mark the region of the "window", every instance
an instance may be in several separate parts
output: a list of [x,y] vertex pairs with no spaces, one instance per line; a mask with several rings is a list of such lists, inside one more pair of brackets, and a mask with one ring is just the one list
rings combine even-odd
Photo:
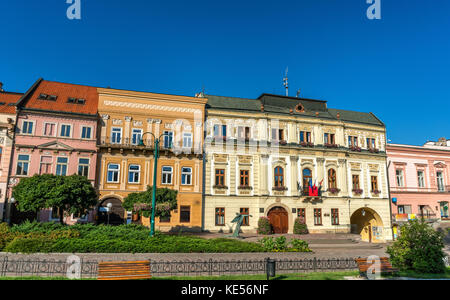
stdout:
[[172,180],[173,168],[169,166],[163,166],[162,169],[162,184],[168,185],[172,184]]
[[225,208],[216,208],[215,211],[215,225],[218,226],[225,226]]
[[398,205],[398,214],[411,214],[412,210],[411,209],[411,205]]
[[22,130],[22,134],[26,134],[30,135],[33,134],[33,130],[34,122],[30,121],[23,121]]
[[331,189],[336,189],[337,187],[336,175],[336,171],[333,169],[329,169],[328,172],[328,188]]
[[403,170],[397,169],[396,172],[396,177],[397,185],[398,187],[402,187],[404,186],[403,175]]
[[360,188],[360,184],[359,175],[352,175],[352,178],[353,190],[359,190]]
[[335,143],[335,134],[327,133],[325,133],[324,136],[324,143],[327,144],[334,145]]
[[371,176],[371,185],[372,191],[378,191],[378,177],[376,176]]
[[304,194],[309,195],[309,187],[311,183],[312,179],[312,171],[309,169],[307,168],[303,170],[303,190]]
[[142,138],[142,129],[133,129],[132,132],[132,145],[138,145],[140,142]]
[[243,218],[242,226],[249,226],[249,208],[240,208],[240,214],[246,215],[248,215]]
[[284,171],[282,167],[276,167],[274,171],[274,181],[275,187],[284,187]]
[[107,177],[107,182],[110,183],[118,183],[119,181],[119,177],[120,165],[118,164],[108,164]]
[[339,210],[337,209],[331,209],[331,217],[332,225],[339,225]]
[[223,169],[216,169],[215,172],[215,185],[218,186],[225,186],[225,170]]
[[367,149],[375,149],[376,147],[375,143],[375,139],[373,138],[367,138],[366,141]]
[[436,173],[437,184],[438,190],[439,192],[443,192],[445,190],[444,185],[444,183],[443,172],[440,171]]
[[91,139],[92,128],[91,127],[83,126],[82,127],[81,138],[84,139]]
[[159,222],[162,223],[170,223],[171,219],[171,217],[169,216],[161,217],[163,216],[159,217]]
[[62,176],[66,176],[67,172],[68,158],[64,157],[58,157],[57,160],[56,171],[56,175]]
[[165,131],[164,134],[164,145],[163,145],[165,149],[171,149],[173,145],[173,132],[169,131]]
[[44,130],[43,135],[46,136],[55,136],[55,129],[56,125],[53,123],[45,123],[44,126]]
[[248,187],[249,185],[249,171],[247,170],[241,170],[240,173],[240,186],[244,187]]
[[111,143],[114,144],[120,144],[121,142],[122,128],[112,128],[111,139]]
[[303,224],[306,224],[306,212],[305,208],[298,208],[297,211],[297,217],[301,219]]
[[225,125],[214,125],[214,137],[226,137],[227,135],[227,126]]
[[71,135],[71,125],[63,125],[65,124],[61,125],[60,136],[63,137],[70,137]]
[[426,187],[425,186],[424,171],[419,171],[417,172],[418,180],[418,187],[422,188]]
[[181,206],[180,209],[180,222],[183,223],[190,223],[190,206]]
[[41,156],[40,166],[40,170],[39,174],[41,175],[46,174],[50,174],[52,173],[51,169],[52,165],[52,157],[50,156]]
[[24,176],[28,175],[29,159],[29,155],[19,155],[18,158],[17,166],[16,175]]
[[85,158],[80,158],[79,160],[78,171],[78,175],[88,177],[89,175],[89,168],[90,160]]
[[239,127],[238,128],[238,139],[242,141],[243,140],[249,140],[250,138],[250,127],[245,127],[241,126]]
[[183,136],[183,147],[186,148],[192,148],[192,134],[190,133],[184,133]]
[[351,147],[357,147],[358,145],[358,138],[354,136],[349,136],[348,139],[348,146]]
[[181,184],[184,185],[191,185],[192,183],[192,168],[188,167],[184,167],[182,168],[181,179]]
[[135,183],[135,184],[140,182],[140,165],[130,165],[129,167],[128,182],[131,183]]
[[314,225],[322,225],[322,210],[320,209],[314,209]]
[[282,129],[272,129],[272,140],[275,141],[280,141],[284,140],[284,130]]
[[311,143],[311,132],[301,131],[300,134],[300,142],[303,143]]
[[1,163],[3,149],[4,148],[0,147],[0,161]]

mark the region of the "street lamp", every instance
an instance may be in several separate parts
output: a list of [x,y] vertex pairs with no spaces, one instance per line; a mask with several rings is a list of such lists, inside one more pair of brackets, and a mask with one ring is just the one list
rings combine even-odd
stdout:
[[13,209],[16,202],[16,200],[13,196],[10,200],[9,214],[8,218],[9,220],[8,222],[10,226],[12,223],[12,215],[14,210]]
[[108,219],[108,226],[110,222],[110,212],[113,205],[111,204],[113,203],[108,203],[107,206],[108,210],[107,212],[108,216],[107,221]]
[[153,136],[154,142],[154,173],[153,177],[152,198],[152,211],[150,223],[151,227],[150,234],[151,237],[153,237],[155,233],[155,222],[156,200],[156,194],[157,168],[157,164],[159,153],[159,145],[161,137],[168,135],[165,133],[161,135],[157,139],[156,136],[151,132],[147,132],[143,134],[141,139],[139,143],[139,146],[145,146],[143,137],[147,134],[151,134]]

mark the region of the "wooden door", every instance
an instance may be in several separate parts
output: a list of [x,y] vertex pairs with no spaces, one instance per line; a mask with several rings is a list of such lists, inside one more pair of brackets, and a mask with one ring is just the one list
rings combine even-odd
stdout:
[[288,233],[288,215],[287,211],[283,208],[279,207],[275,207],[270,211],[268,215],[272,228],[273,232],[278,234],[287,233]]

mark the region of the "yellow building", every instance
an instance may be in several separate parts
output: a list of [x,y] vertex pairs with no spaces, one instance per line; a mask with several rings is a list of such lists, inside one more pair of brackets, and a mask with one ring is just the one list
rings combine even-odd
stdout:
[[[385,125],[372,113],[353,112],[328,108],[326,101],[264,94],[257,99],[248,99],[214,96],[208,96],[208,111],[205,147],[205,230],[229,232],[235,224],[231,223],[237,213],[249,214],[241,228],[245,232],[255,232],[261,217],[269,217],[274,233],[293,233],[295,219],[303,219],[311,233],[360,233],[362,240],[373,242],[392,240],[391,217],[386,166]],[[316,195],[309,190],[310,185],[321,186],[321,192]]]
[[[130,193],[145,191],[148,186],[153,186],[154,154],[154,137],[160,138],[160,155],[157,167],[157,187],[178,190],[178,209],[172,212],[170,219],[156,221],[156,229],[167,231],[181,226],[191,230],[200,230],[202,225],[203,135],[206,99],[190,97],[99,88],[99,105],[98,109],[101,120],[99,143],[100,152],[98,170],[100,201],[98,211],[98,222],[102,223],[119,224],[131,219],[131,212],[126,212],[121,205],[125,197]],[[106,213],[108,203],[112,203],[112,208]]]

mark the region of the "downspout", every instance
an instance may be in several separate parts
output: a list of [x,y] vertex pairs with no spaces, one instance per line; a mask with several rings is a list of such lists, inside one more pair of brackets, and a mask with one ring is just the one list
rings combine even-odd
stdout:
[[388,163],[387,143],[386,140],[387,139],[386,132],[386,128],[385,131],[385,142],[386,162],[386,173],[387,183],[388,193],[389,213],[390,213],[389,217],[391,232],[393,241],[394,239],[394,232],[392,222],[393,213],[392,215],[391,194],[390,184],[389,173],[389,169],[391,162]]

